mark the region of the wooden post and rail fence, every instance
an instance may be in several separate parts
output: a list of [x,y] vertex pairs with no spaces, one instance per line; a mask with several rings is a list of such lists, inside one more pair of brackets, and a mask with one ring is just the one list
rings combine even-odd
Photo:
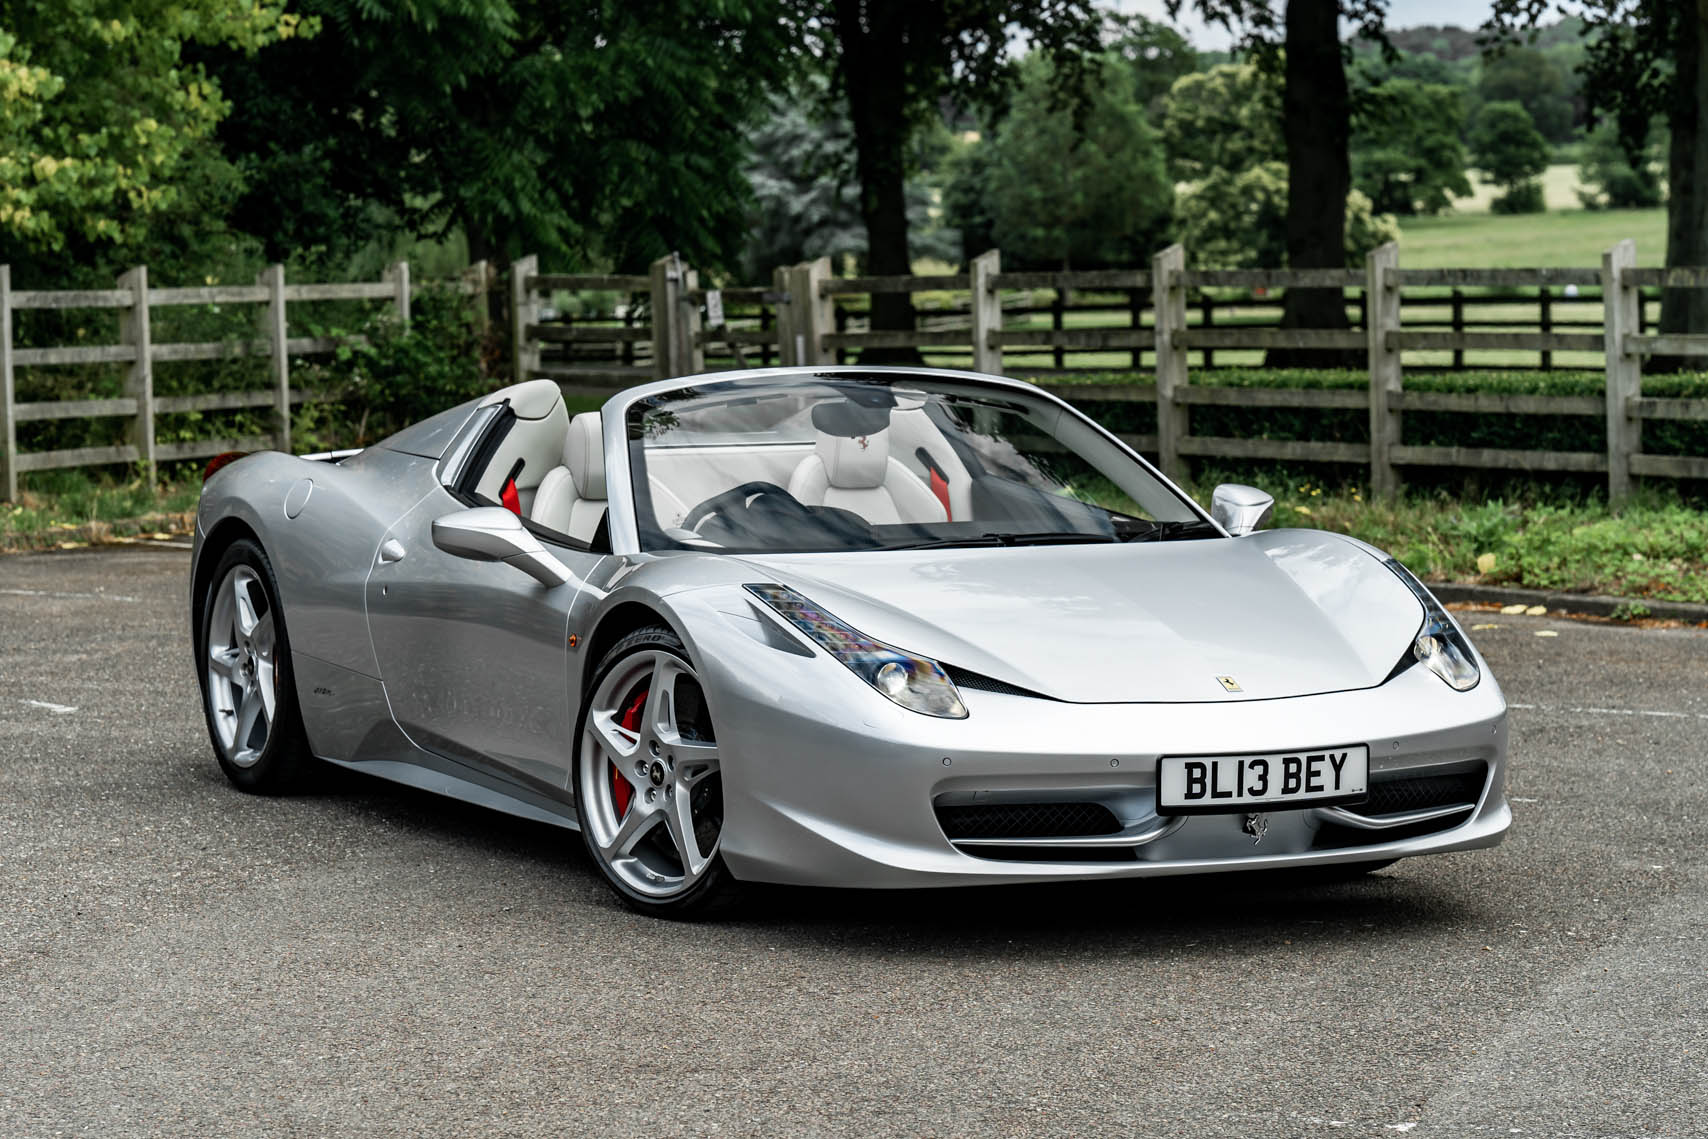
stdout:
[[[1003,272],[997,250],[973,259],[965,274],[837,278],[827,258],[777,269],[768,287],[709,288],[675,256],[658,260],[647,274],[541,274],[535,256],[513,262],[508,283],[515,379],[554,378],[570,396],[599,397],[643,381],[732,367],[833,364],[869,348],[911,347],[974,371],[1003,372],[1005,358],[1044,356],[1056,369],[1019,365],[1012,374],[1052,375],[1052,390],[1074,402],[1155,403],[1157,431],[1123,437],[1178,479],[1193,458],[1328,462],[1365,465],[1374,494],[1393,494],[1408,466],[1605,473],[1611,502],[1624,501],[1635,477],[1708,479],[1708,455],[1650,455],[1641,450],[1644,420],[1708,420],[1708,399],[1644,397],[1640,364],[1651,354],[1708,358],[1708,336],[1650,335],[1644,305],[1661,288],[1708,288],[1708,269],[1637,268],[1633,243],[1624,240],[1606,253],[1599,267],[1575,269],[1404,269],[1393,244],[1372,251],[1363,270],[1190,270],[1178,244],[1156,255],[1148,269]],[[152,289],[144,269],[132,270],[112,290],[76,293],[12,292],[0,266],[0,432],[6,496],[15,498],[18,472],[114,462],[157,463],[267,445],[289,449],[289,406],[306,398],[290,388],[289,358],[334,349],[336,341],[288,337],[286,302],[333,299],[393,299],[399,319],[407,319],[409,267],[400,263],[380,283],[285,285],[282,267],[269,268],[255,287]],[[1467,353],[1536,353],[1548,368],[1557,352],[1600,355],[1606,387],[1601,395],[1560,396],[1406,390],[1406,354],[1447,353],[1462,367]],[[1605,418],[1606,446],[1593,452],[1407,445],[1402,429],[1406,411]],[[1327,348],[1364,357],[1370,382],[1363,390],[1240,388],[1192,384],[1191,356],[1210,367],[1214,353]],[[1190,415],[1193,406],[1367,411],[1371,425],[1368,443],[1194,435]],[[263,304],[265,336],[244,344],[156,344],[150,338],[149,307],[218,302]],[[234,354],[265,356],[274,381],[266,391],[159,397],[151,392],[155,361],[217,358]],[[106,347],[14,348],[12,313],[23,308],[120,308],[121,344]],[[130,364],[126,394],[120,399],[13,402],[14,367],[95,362]],[[278,424],[272,437],[157,444],[152,416],[169,411],[271,406]],[[18,421],[100,415],[133,417],[129,444],[76,451],[18,454],[14,439]],[[1349,329],[1289,329],[1249,323],[1250,310],[1275,301],[1256,294],[1287,288],[1333,288],[1351,292]],[[955,298],[944,311],[925,311],[912,332],[859,328],[858,298],[882,292]],[[1153,363],[1143,382],[1078,384],[1061,367],[1070,355],[1100,354]],[[552,310],[553,296],[592,292],[628,296],[611,314],[569,320]],[[1536,304],[1539,326],[1467,314],[1467,306]],[[1087,318],[1093,309],[1116,316],[1107,326],[1065,327],[1065,313]],[[483,296],[491,275],[479,266],[460,286]],[[1069,305],[1072,294],[1116,296],[1115,305]],[[1536,290],[1535,295],[1466,297],[1466,289]],[[1208,290],[1248,290],[1254,299],[1213,300]],[[1405,318],[1430,308],[1450,310],[1451,320]],[[1598,320],[1572,319],[1562,307],[1598,309]],[[1013,323],[1044,314],[1050,327],[1015,327]],[[1028,300],[1039,289],[1055,292],[1047,307]]]

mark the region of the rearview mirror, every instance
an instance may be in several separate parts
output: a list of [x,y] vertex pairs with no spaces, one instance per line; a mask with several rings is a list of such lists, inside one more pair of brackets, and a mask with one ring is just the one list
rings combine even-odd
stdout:
[[1220,484],[1213,490],[1211,517],[1234,537],[1251,533],[1267,523],[1273,513],[1274,501],[1272,496],[1256,488],[1239,484]]
[[476,561],[503,561],[518,568],[549,588],[565,584],[573,579],[568,569],[545,549],[541,542],[525,528],[518,516],[504,507],[478,507],[459,511],[434,520],[431,527],[434,544],[448,554]]

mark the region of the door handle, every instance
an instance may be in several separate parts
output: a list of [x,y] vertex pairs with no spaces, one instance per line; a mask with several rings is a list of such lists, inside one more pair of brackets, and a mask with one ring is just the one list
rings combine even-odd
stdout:
[[378,560],[380,564],[387,564],[399,561],[405,557],[406,551],[402,544],[394,539],[388,539],[381,544],[378,553]]

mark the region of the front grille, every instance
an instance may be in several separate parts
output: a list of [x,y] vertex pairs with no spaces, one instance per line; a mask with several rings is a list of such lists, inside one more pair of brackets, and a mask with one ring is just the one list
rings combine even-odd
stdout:
[[1114,834],[1121,830],[1120,823],[1109,809],[1101,804],[1080,802],[983,804],[959,806],[937,806],[936,812],[938,820],[948,838],[1015,839],[1088,836]]
[[1367,800],[1349,808],[1360,815],[1377,816],[1402,813],[1458,804],[1473,804],[1480,798],[1486,779],[1486,768],[1479,763],[1474,769],[1443,773],[1421,774],[1405,774],[1390,778],[1372,777]]

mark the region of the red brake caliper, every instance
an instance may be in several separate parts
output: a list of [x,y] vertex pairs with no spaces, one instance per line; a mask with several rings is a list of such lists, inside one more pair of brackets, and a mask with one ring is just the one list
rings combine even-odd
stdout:
[[[611,790],[618,819],[625,817],[633,796],[634,787],[618,769],[615,763],[610,763]],[[638,691],[633,700],[624,710],[618,725],[626,731],[637,734],[641,714],[648,690],[644,687]]]

